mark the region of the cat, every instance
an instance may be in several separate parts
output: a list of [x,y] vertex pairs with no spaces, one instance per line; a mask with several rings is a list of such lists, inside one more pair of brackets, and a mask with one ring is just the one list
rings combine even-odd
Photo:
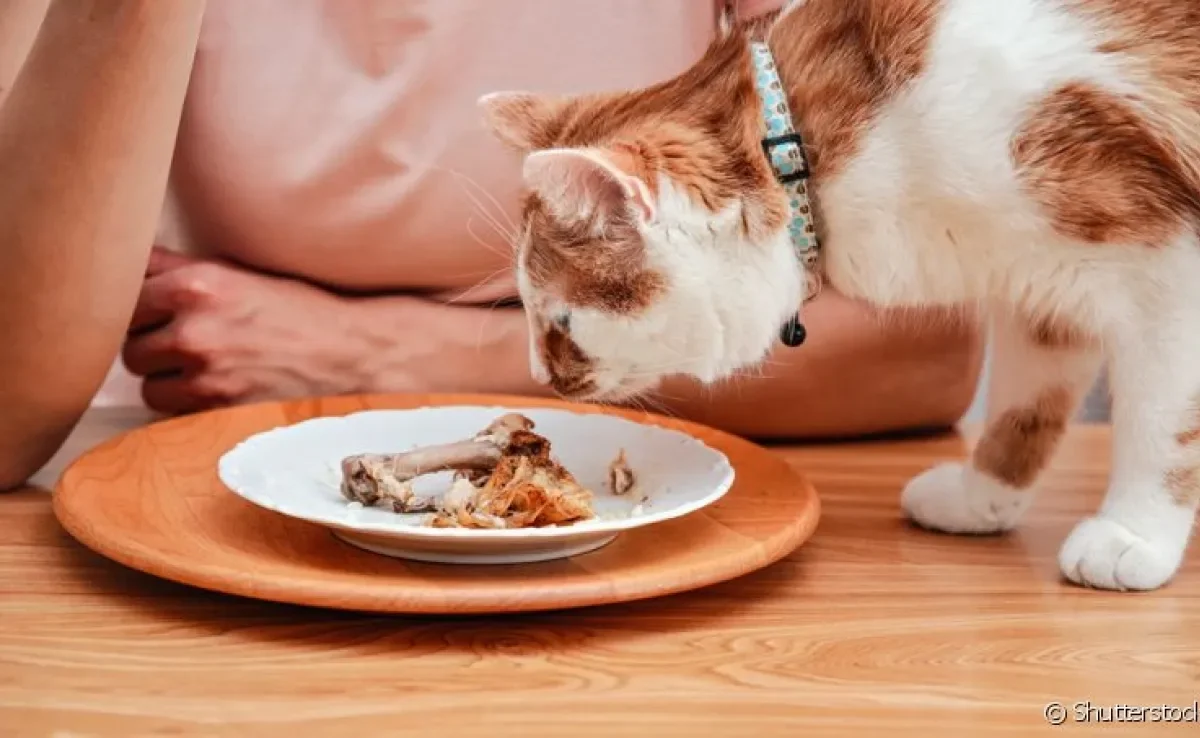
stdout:
[[1155,590],[1175,577],[1188,547],[1200,491],[1200,0],[801,0],[758,22],[728,23],[696,64],[676,77],[643,89],[561,97],[529,91],[491,93],[478,101],[490,132],[521,154],[527,192],[515,262],[518,287],[530,323],[532,374],[566,398],[614,400],[644,392],[669,371],[711,383],[762,361],[782,335],[791,346],[803,340],[802,305],[823,286],[881,309],[947,308],[987,318],[993,361],[983,433],[966,462],[938,464],[910,480],[900,494],[904,514],[925,529],[962,534],[998,533],[1016,527],[1082,398],[1106,365],[1112,394],[1113,466],[1102,505],[1072,530],[1059,549],[1058,564],[1065,579],[1088,588]]

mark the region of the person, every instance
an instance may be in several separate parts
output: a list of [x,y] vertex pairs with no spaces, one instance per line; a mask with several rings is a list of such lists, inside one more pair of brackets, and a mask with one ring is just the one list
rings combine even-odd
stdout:
[[[90,404],[138,400],[163,413],[182,413],[251,400],[357,392],[474,392],[549,395],[530,378],[525,328],[510,269],[521,182],[519,161],[484,129],[475,100],[489,91],[518,88],[570,93],[650,84],[681,71],[700,55],[716,30],[718,2],[677,1],[412,0],[8,0],[0,9],[0,195],[0,336],[0,488],[21,483],[52,455]],[[983,345],[972,323],[922,314],[885,320],[828,290],[805,310],[810,339],[801,349],[782,349],[754,376],[707,389],[681,380],[667,385],[650,400],[655,408],[754,438],[823,438],[952,425],[971,403],[979,373]],[[745,0],[744,13],[762,12],[779,2]]]

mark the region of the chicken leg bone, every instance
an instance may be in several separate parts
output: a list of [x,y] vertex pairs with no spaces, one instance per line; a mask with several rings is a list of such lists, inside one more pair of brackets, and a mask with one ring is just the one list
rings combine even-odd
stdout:
[[415,496],[410,481],[419,476],[446,471],[457,471],[473,482],[485,479],[500,461],[517,431],[530,431],[534,424],[528,418],[511,412],[499,418],[469,440],[426,447],[399,454],[362,454],[346,457],[341,464],[343,475],[341,490],[344,497],[367,506],[385,505],[397,512],[425,512],[435,509],[434,501]]

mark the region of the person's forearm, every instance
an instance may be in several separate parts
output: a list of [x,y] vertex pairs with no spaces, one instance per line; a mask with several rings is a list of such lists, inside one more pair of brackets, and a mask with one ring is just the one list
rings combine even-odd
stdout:
[[0,269],[7,281],[0,293],[0,481],[0,489],[19,484],[51,457],[84,411],[117,354],[133,308],[155,232],[204,7],[204,0],[54,0],[21,72],[0,112]]
[[375,298],[347,298],[343,334],[347,355],[356,357],[352,389],[368,393],[408,391],[417,386],[422,391],[487,393],[532,396],[551,396],[549,389],[534,382],[530,375],[527,342],[528,333],[523,313],[516,309],[452,305],[410,296]]
[[740,19],[752,19],[770,12],[781,10],[786,4],[786,0],[735,0],[736,4],[735,8]]
[[778,346],[765,364],[740,378],[707,390],[687,381],[670,381],[663,387],[670,409],[685,417],[743,435],[765,440],[827,440],[900,432],[943,430],[957,424],[972,404],[982,367],[984,339],[974,322],[944,313],[882,318],[864,306],[828,291],[805,308],[806,342],[798,349]]
[[[798,349],[779,348],[763,367],[746,373],[750,376],[709,388],[692,381],[668,380],[647,405],[729,431],[758,439],[806,439],[842,437],[953,426],[968,409],[977,383],[983,354],[981,335],[965,322],[933,317],[882,320],[864,307],[828,292],[805,309],[810,339]],[[527,325],[522,311],[425,304],[415,319],[411,307],[398,309],[384,299],[371,305],[359,320],[376,338],[368,360],[368,387],[375,392],[407,388],[414,361],[426,374],[431,367],[440,374],[429,388],[435,391],[464,391],[549,396],[551,391],[530,379]],[[432,343],[404,338],[414,330],[439,337]],[[414,358],[406,346],[425,345],[425,354]]]

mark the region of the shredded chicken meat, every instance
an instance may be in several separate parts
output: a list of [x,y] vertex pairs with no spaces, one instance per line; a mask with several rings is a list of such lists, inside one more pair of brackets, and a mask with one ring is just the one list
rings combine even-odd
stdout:
[[[348,457],[342,461],[343,479],[341,489],[344,497],[367,506],[385,507],[401,513],[433,512],[429,524],[435,527],[490,528],[525,528],[568,524],[594,517],[591,493],[551,456],[551,442],[533,431],[533,421],[514,413],[502,416],[469,440],[422,448],[396,455],[366,454]],[[454,483],[441,498],[418,497],[411,484],[417,476],[454,470]]]
[[609,466],[609,485],[611,493],[617,496],[623,496],[629,493],[636,485],[636,477],[627,460],[625,451],[623,448]]

